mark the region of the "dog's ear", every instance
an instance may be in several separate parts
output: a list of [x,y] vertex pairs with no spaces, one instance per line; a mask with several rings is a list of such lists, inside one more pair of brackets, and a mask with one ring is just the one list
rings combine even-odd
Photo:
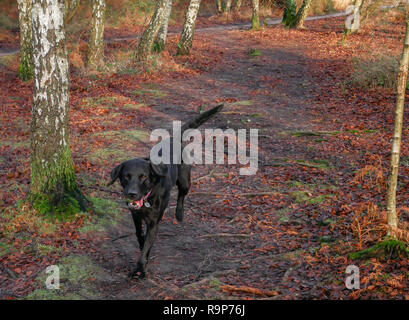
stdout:
[[111,176],[111,181],[106,185],[108,186],[112,185],[118,178],[120,175],[121,171],[123,167],[123,163],[121,163],[121,164],[117,166],[112,170],[110,174]]
[[155,174],[159,176],[166,176],[168,171],[168,166],[164,164],[153,164],[151,161],[150,164],[151,169],[154,173]]

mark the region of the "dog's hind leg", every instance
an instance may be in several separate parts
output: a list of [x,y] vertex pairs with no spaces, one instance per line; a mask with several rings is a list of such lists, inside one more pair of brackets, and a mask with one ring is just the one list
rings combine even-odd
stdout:
[[140,216],[137,213],[133,212],[132,211],[132,216],[135,227],[136,233],[136,237],[137,237],[140,249],[141,250],[143,249],[145,241],[145,237],[143,233],[142,224],[142,220]]
[[184,211],[184,200],[190,188],[191,182],[191,167],[192,166],[181,163],[179,167],[179,173],[178,178],[176,183],[178,187],[178,195],[176,211],[176,218],[179,222],[183,221]]

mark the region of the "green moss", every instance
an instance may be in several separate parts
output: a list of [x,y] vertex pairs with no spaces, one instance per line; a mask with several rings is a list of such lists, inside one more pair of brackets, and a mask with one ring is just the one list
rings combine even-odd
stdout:
[[250,48],[247,53],[251,56],[254,57],[263,55],[261,53],[261,51],[258,51],[260,50],[254,48]]
[[86,255],[71,255],[62,259],[58,265],[60,273],[60,289],[56,290],[47,290],[45,287],[45,282],[48,276],[44,271],[36,278],[39,288],[27,296],[26,299],[45,300],[66,300],[89,299],[96,299],[101,297],[95,281],[106,281],[110,279],[109,275],[102,268],[98,266]]
[[18,75],[23,81],[27,81],[31,79],[33,76],[33,72],[34,72],[33,68],[33,64],[28,61],[28,59],[22,59],[20,62],[18,73]]
[[96,231],[97,232],[101,232],[106,230],[110,226],[116,225],[117,221],[116,219],[122,212],[120,205],[116,202],[111,200],[105,199],[95,198],[91,198],[90,200],[92,204],[91,211],[95,214],[93,219],[80,228],[79,231],[85,233]]
[[349,258],[353,260],[360,259],[368,259],[376,257],[377,258],[392,259],[405,258],[409,257],[409,250],[407,244],[401,241],[389,238],[386,239],[367,249],[362,250],[358,252],[354,252],[349,254]]
[[61,252],[61,248],[53,247],[55,246],[41,244],[37,244],[37,248],[36,249],[37,253],[41,256],[45,256],[52,253],[56,253]]

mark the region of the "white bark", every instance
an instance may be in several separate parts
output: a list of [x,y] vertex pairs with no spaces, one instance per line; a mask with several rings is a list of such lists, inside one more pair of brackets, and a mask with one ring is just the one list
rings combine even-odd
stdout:
[[392,146],[391,157],[391,163],[387,194],[387,221],[389,228],[389,233],[391,236],[395,236],[396,229],[398,226],[398,218],[396,210],[396,200],[397,184],[400,154],[403,120],[405,97],[409,64],[409,16],[407,10],[406,23],[406,29],[403,52],[401,57],[397,83],[397,96],[395,114],[395,123]]
[[157,38],[157,42],[160,48],[160,51],[163,50],[166,44],[166,40],[168,31],[169,18],[170,18],[172,6],[172,0],[168,0],[168,3],[164,13],[163,22],[160,28]]
[[32,77],[33,73],[32,40],[32,5],[31,0],[17,0],[19,16],[20,36],[20,57],[19,76],[24,80],[28,80]]
[[189,54],[192,47],[195,25],[197,16],[200,6],[201,0],[190,0],[190,3],[186,13],[184,25],[183,29],[178,48],[178,54]]
[[93,68],[97,67],[102,63],[104,51],[104,45],[103,38],[104,32],[105,10],[106,7],[105,0],[92,0],[92,26],[88,49],[87,62],[88,66]]

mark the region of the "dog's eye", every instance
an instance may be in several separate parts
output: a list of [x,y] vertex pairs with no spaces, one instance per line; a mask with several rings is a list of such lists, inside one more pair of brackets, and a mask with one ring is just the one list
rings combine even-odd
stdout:
[[142,174],[139,176],[140,180],[145,180],[147,177],[144,175]]
[[131,178],[132,178],[130,174],[128,174],[125,176],[125,180],[131,180]]

